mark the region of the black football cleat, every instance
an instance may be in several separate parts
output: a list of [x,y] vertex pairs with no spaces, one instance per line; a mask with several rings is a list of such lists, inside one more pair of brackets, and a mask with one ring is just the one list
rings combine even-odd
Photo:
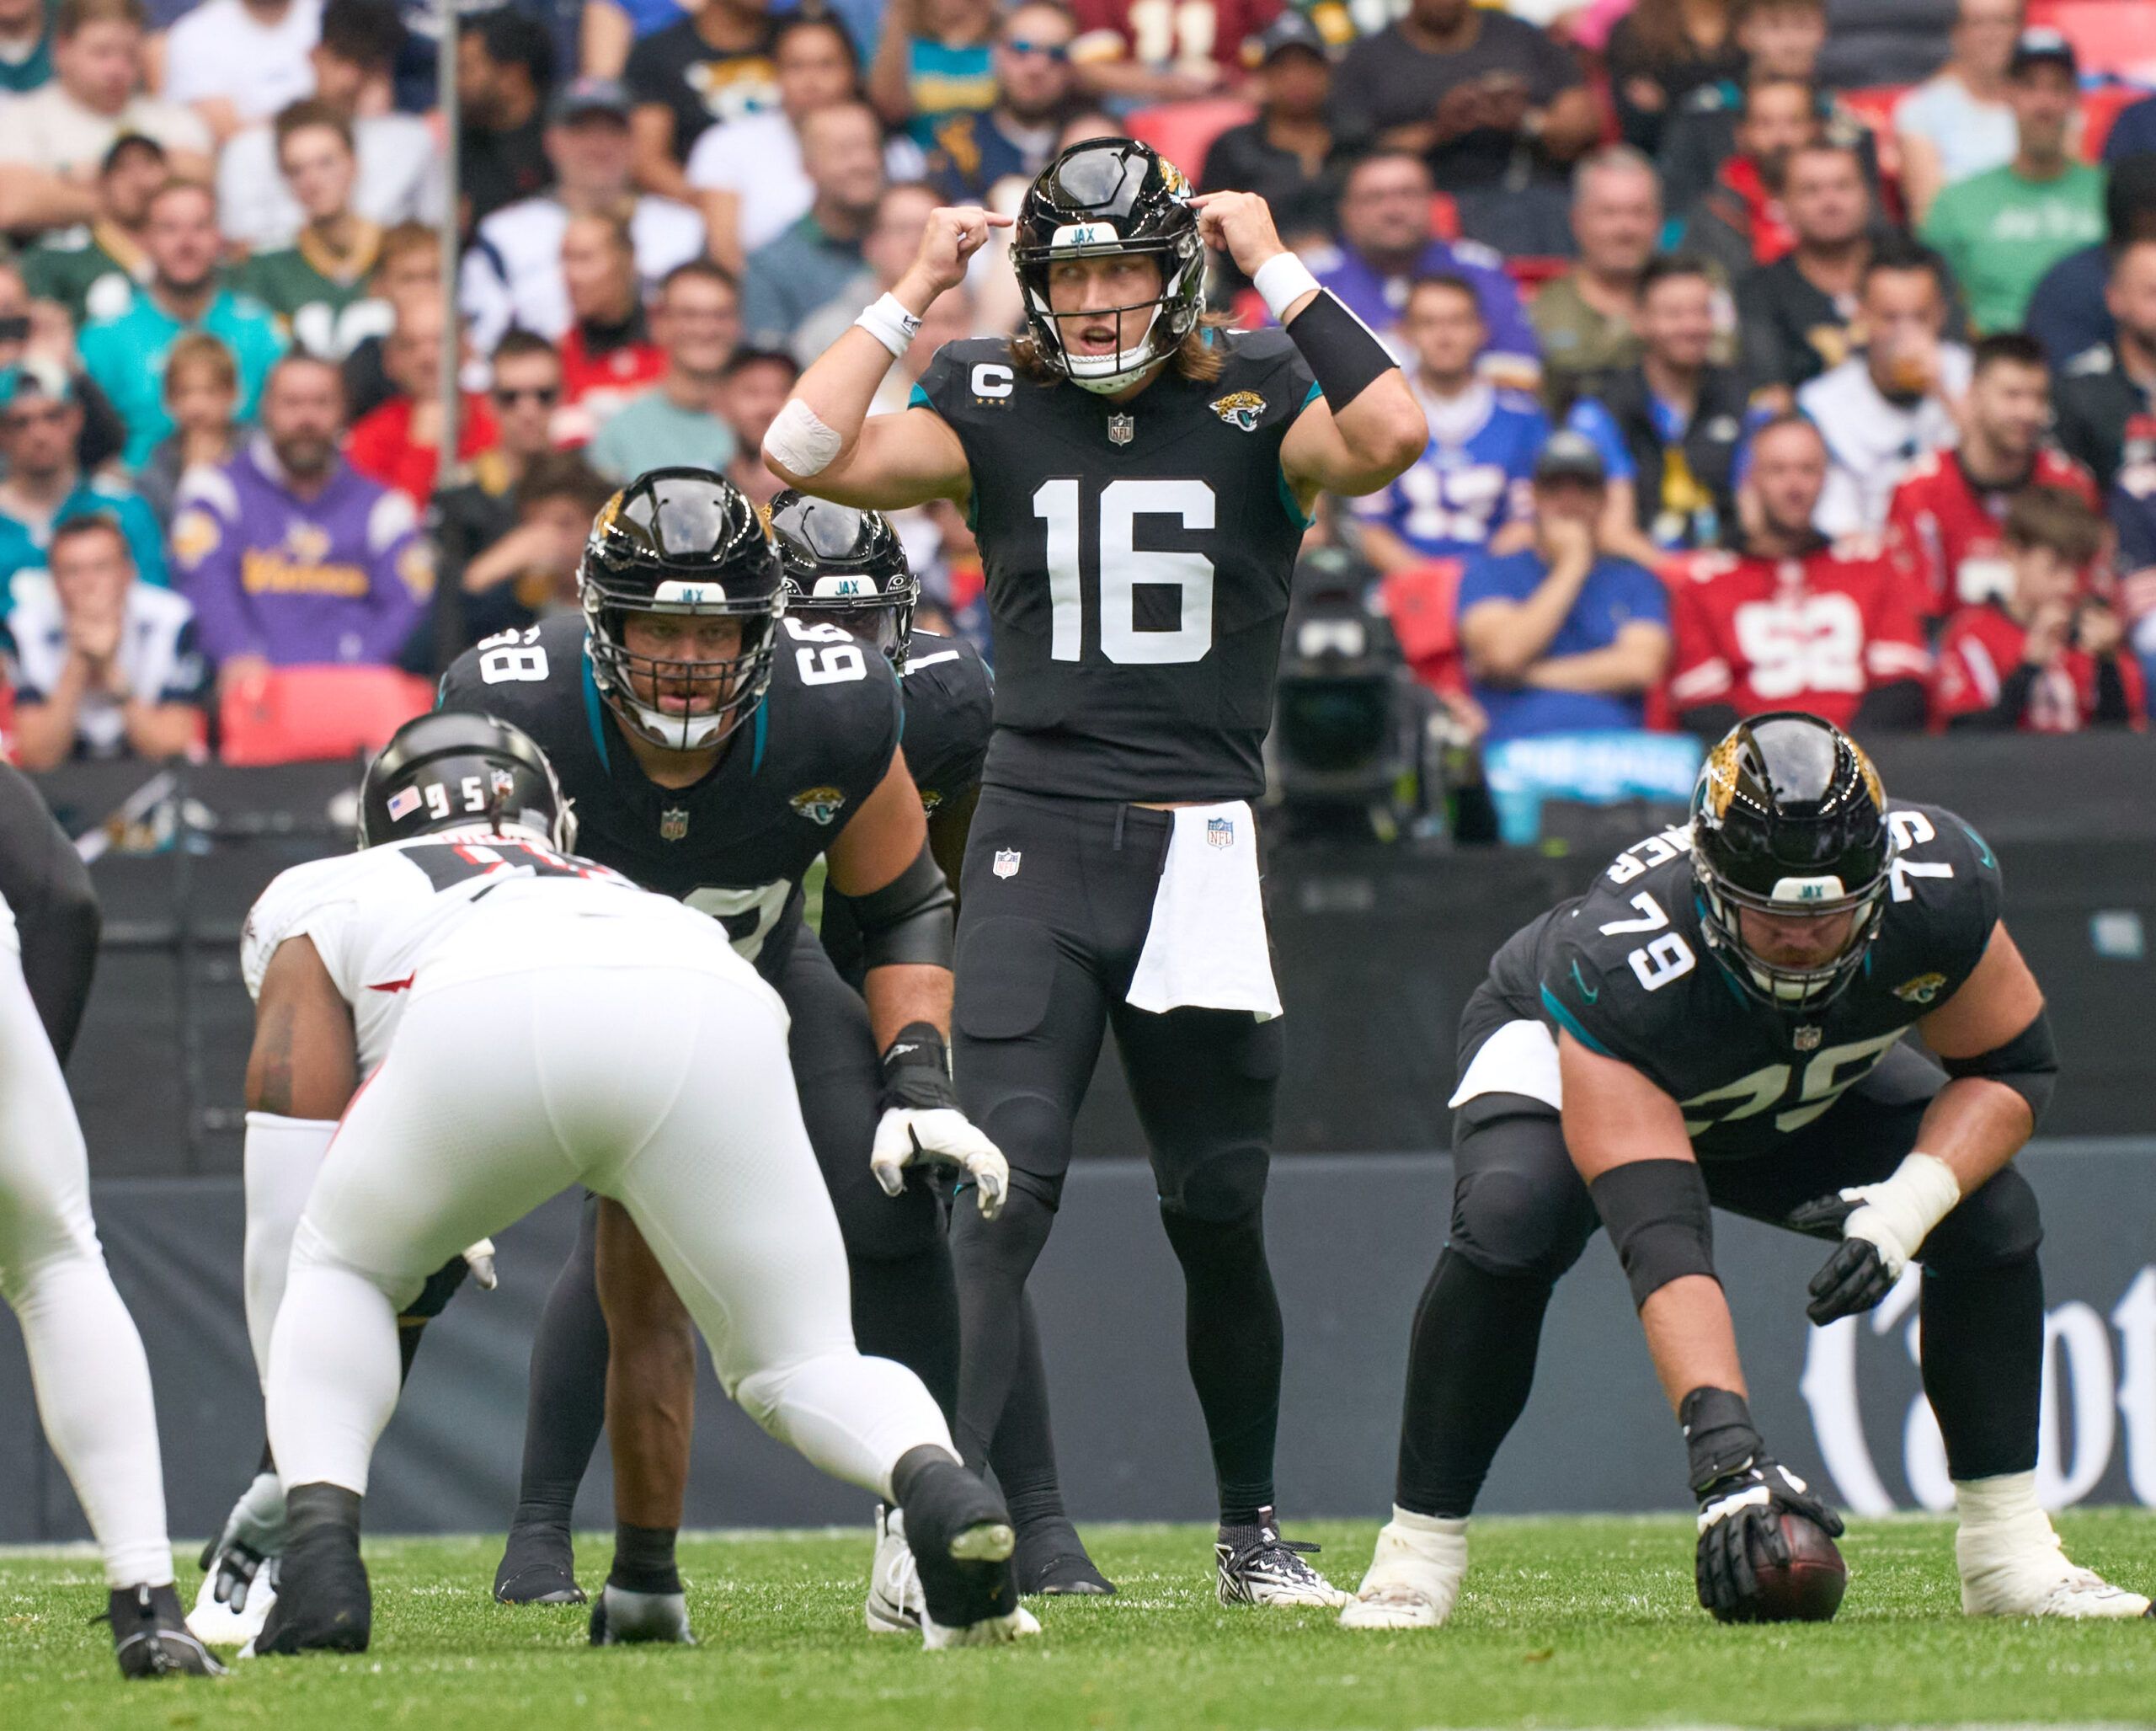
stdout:
[[589,1640],[595,1646],[654,1643],[696,1645],[686,1614],[684,1593],[644,1593],[622,1588],[608,1583],[592,1603]]
[[925,1608],[921,1625],[924,1645],[931,1648],[1000,1643],[1038,1632],[1038,1624],[1020,1605],[1011,1563],[1017,1541],[1007,1509],[1000,1496],[939,1447],[926,1446],[909,1451],[894,1471],[893,1480],[904,1515],[907,1541],[917,1566]]
[[568,1524],[551,1521],[513,1524],[494,1581],[494,1599],[503,1604],[568,1605],[585,1603],[588,1596],[574,1579],[574,1545]]
[[1059,1518],[1032,1524],[1019,1529],[1012,1562],[1020,1594],[1026,1595],[1072,1596],[1104,1596],[1114,1595],[1116,1588],[1094,1564],[1070,1521]]
[[371,1595],[360,1547],[359,1518],[360,1499],[354,1493],[326,1483],[294,1487],[288,1496],[288,1537],[278,1579],[279,1595],[262,1629],[243,1656],[292,1654],[310,1651],[365,1652],[371,1641]]
[[131,1680],[180,1675],[223,1676],[227,1670],[188,1629],[174,1585],[169,1584],[156,1586],[140,1584],[111,1590],[104,1619],[110,1623],[116,1659],[123,1676]]

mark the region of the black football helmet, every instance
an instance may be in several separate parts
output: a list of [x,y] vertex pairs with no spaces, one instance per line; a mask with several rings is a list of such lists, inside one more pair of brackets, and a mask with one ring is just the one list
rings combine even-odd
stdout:
[[[691,467],[646,471],[615,494],[596,516],[578,573],[595,685],[623,724],[662,748],[686,751],[718,744],[754,713],[768,688],[784,598],[778,560],[759,511],[738,486],[717,473]],[[691,619],[733,618],[740,621],[740,645],[731,657],[716,660],[662,658],[634,654],[624,640],[627,623],[633,615]]]
[[[1848,986],[1860,969],[1883,912],[1894,848],[1881,778],[1860,746],[1829,723],[1805,712],[1765,713],[1737,724],[1712,749],[1695,786],[1691,809],[1694,865],[1707,943],[1739,987],[1762,1002],[1790,1012],[1817,1010]],[[1744,942],[1738,912],[1745,908],[1785,918],[1855,915],[1846,943],[1831,959],[1800,969],[1771,963]]]
[[838,505],[788,489],[772,500],[769,523],[781,561],[787,612],[830,617],[862,641],[874,645],[897,667],[904,667],[920,585],[895,532],[883,514]]
[[[1130,138],[1106,138],[1075,144],[1049,163],[1030,188],[1017,220],[1010,253],[1020,282],[1025,315],[1038,354],[1049,366],[1088,391],[1109,394],[1133,382],[1151,366],[1170,355],[1198,322],[1203,308],[1205,263],[1197,216],[1188,202],[1193,189],[1179,169],[1149,146]],[[1156,259],[1161,280],[1156,298],[1087,315],[1104,318],[1150,307],[1153,314],[1138,345],[1100,355],[1073,355],[1066,350],[1050,302],[1050,270],[1058,262],[1118,254],[1139,254]]]
[[574,847],[575,820],[549,761],[535,741],[516,726],[488,715],[438,711],[418,717],[401,726],[368,767],[360,788],[359,846],[366,848],[446,830],[483,825],[495,831],[514,826],[535,831],[566,852]]

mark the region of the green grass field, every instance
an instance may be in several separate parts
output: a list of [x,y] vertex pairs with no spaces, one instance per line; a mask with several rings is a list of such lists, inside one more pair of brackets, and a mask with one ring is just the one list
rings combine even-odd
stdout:
[[[376,1596],[374,1648],[364,1657],[247,1662],[224,1682],[123,1686],[111,1664],[96,1564],[88,1555],[0,1552],[0,1725],[15,1728],[323,1726],[494,1728],[730,1726],[745,1731],[1199,1727],[1246,1731],[1456,1725],[1803,1724],[2156,1720],[2156,1620],[2103,1625],[1976,1622],[1959,1615],[1948,1524],[1924,1519],[1860,1523],[1844,1545],[1853,1577],[1841,1619],[1830,1626],[1721,1628],[1693,1604],[1688,1521],[1658,1518],[1481,1521],[1476,1529],[1476,1565],[1454,1621],[1439,1632],[1372,1637],[1340,1631],[1330,1614],[1223,1611],[1213,1600],[1205,1530],[1113,1526],[1091,1531],[1095,1555],[1123,1589],[1115,1600],[1050,1603],[1042,1638],[1012,1648],[927,1654],[910,1641],[867,1637],[860,1621],[867,1535],[826,1531],[702,1536],[682,1547],[699,1648],[590,1649],[581,1608],[499,1608],[486,1595],[498,1549],[492,1541],[388,1541],[369,1545]],[[2092,1510],[2060,1520],[2076,1558],[2144,1590],[2156,1577],[2156,1514]],[[1353,1583],[1369,1555],[1373,1524],[1299,1527],[1322,1542],[1335,1579]],[[603,1543],[582,1547],[587,1577],[602,1567]]]

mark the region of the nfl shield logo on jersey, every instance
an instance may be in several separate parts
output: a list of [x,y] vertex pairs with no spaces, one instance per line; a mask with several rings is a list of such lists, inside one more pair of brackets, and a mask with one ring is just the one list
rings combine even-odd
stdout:
[[1821,1044],[1822,1030],[1818,1026],[1806,1024],[1796,1028],[1793,1037],[1793,1046],[1796,1050],[1802,1052],[1816,1050]]
[[1128,446],[1134,437],[1134,418],[1128,414],[1118,413],[1110,415],[1107,423],[1107,434],[1111,442],[1118,446]]
[[1003,849],[995,852],[992,866],[993,874],[1001,879],[1008,879],[1015,876],[1019,871],[1022,856],[1020,850]]
[[684,807],[671,807],[662,809],[659,820],[659,833],[662,839],[668,841],[677,841],[685,838],[689,828],[689,813]]
[[1209,846],[1217,849],[1224,849],[1232,847],[1235,841],[1235,825],[1232,820],[1222,818],[1208,819],[1206,828],[1206,840]]

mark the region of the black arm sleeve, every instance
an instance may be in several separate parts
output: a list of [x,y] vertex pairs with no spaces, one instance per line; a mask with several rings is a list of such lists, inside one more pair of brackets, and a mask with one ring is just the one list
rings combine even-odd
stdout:
[[956,900],[926,840],[914,861],[892,882],[867,895],[847,899],[861,934],[864,970],[892,964],[921,964],[948,969],[952,964]]
[[1920,731],[1924,726],[1927,712],[1926,692],[1921,681],[1903,678],[1870,687],[1861,700],[1851,725],[1877,730]]

